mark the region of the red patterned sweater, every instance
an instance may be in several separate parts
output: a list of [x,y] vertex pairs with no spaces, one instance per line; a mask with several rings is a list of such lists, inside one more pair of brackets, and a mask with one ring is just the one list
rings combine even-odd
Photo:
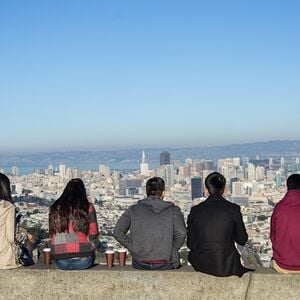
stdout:
[[53,234],[51,237],[51,252],[54,259],[61,259],[79,257],[85,257],[91,255],[94,250],[95,250],[95,246],[98,242],[99,234],[96,214],[94,206],[90,203],[88,215],[89,225],[89,232],[87,236],[85,233],[79,232],[75,232],[73,228],[73,222],[74,221],[70,220],[69,225],[68,232],[64,232]]

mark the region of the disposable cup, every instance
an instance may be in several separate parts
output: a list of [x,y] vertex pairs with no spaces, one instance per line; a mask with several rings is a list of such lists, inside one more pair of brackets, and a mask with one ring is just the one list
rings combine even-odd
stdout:
[[50,265],[51,263],[51,248],[45,248],[43,249],[44,259],[44,264],[46,265]]
[[114,251],[112,250],[108,250],[105,252],[106,258],[106,263],[108,268],[112,268],[114,264]]
[[126,249],[123,248],[118,250],[119,260],[119,265],[121,266],[125,266],[126,262],[126,256],[127,252]]

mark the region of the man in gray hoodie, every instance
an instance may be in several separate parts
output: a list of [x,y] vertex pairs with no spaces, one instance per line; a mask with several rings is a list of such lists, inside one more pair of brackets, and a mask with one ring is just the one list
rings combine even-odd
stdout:
[[[183,244],[186,236],[186,228],[182,214],[179,208],[175,206],[172,202],[167,201],[163,201],[165,190],[165,184],[163,179],[159,177],[153,177],[147,181],[146,188],[147,198],[141,200],[136,204],[128,208],[119,219],[114,229],[114,237],[131,252],[133,259],[132,264],[134,268],[150,270],[164,270],[176,268],[180,266],[179,254],[178,251]],[[131,234],[127,234],[129,230]]]

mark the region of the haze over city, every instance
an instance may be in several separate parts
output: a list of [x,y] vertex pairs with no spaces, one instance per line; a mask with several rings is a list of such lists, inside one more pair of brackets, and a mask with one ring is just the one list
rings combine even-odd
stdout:
[[225,145],[258,141],[300,139],[296,123],[300,107],[299,96],[300,62],[299,58],[300,46],[299,1],[90,1],[12,1],[0,2],[0,57],[1,153],[98,149],[124,149],[150,147],[183,147]]

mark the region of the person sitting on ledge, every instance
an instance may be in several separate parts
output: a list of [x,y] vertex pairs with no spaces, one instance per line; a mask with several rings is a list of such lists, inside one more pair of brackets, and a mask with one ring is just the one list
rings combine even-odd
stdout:
[[277,203],[273,211],[271,219],[270,238],[272,242],[273,253],[273,257],[271,261],[271,265],[277,272],[284,273],[300,273],[300,232],[299,228],[300,224],[300,174],[291,174],[287,180],[287,192],[282,200]]
[[188,259],[195,270],[205,273],[217,276],[225,276],[236,275],[241,277],[245,272],[250,271],[241,264],[240,255],[235,246],[235,242],[243,246],[247,242],[248,237],[242,217],[239,206],[226,200],[223,196],[226,185],[226,180],[224,176],[217,172],[208,175],[205,181],[205,185],[209,196],[205,201],[193,207],[192,208],[188,217],[188,223],[187,245],[190,250]]
[[[141,200],[136,204],[128,208],[123,214],[118,221],[114,229],[114,237],[131,252],[133,258],[132,262],[132,266],[137,269],[150,270],[165,270],[177,268],[181,265],[178,251],[184,242],[186,234],[186,228],[182,214],[179,208],[175,206],[172,202],[163,201],[165,190],[165,184],[163,179],[159,177],[153,177],[147,181],[146,188],[147,198]],[[130,235],[127,234],[130,229]]]
[[55,260],[56,265],[59,269],[66,270],[77,270],[86,269],[93,266],[95,258],[95,246],[98,242],[98,228],[96,214],[94,206],[88,201],[84,184],[81,179],[71,179],[68,183],[59,199],[58,198],[50,208],[49,219],[49,230],[51,241],[51,253]]
[[18,267],[17,260],[17,256],[15,242],[15,220],[16,210],[11,194],[10,186],[10,182],[7,176],[1,173],[0,174],[0,269],[12,269]]

